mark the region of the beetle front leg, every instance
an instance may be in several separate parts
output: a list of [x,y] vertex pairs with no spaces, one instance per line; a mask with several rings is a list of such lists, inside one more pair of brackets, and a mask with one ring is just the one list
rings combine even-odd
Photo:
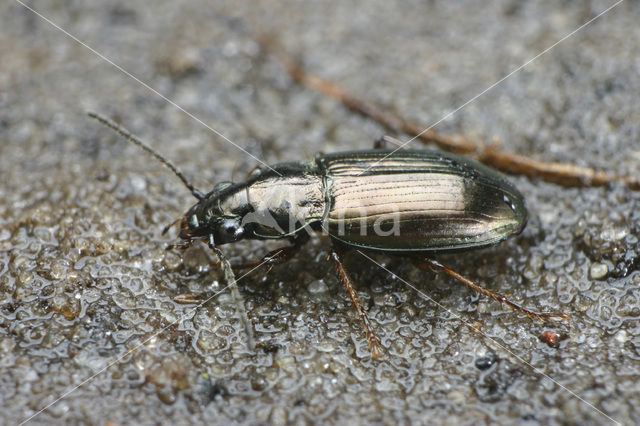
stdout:
[[220,264],[224,273],[226,283],[231,292],[233,301],[240,316],[243,327],[247,336],[247,347],[250,353],[253,353],[255,349],[255,340],[253,334],[253,328],[247,314],[244,302],[239,292],[237,282],[231,264],[220,249],[216,246],[212,235],[209,235],[208,245],[210,249],[216,253],[220,260]]
[[379,339],[373,330],[371,324],[367,311],[363,309],[351,279],[348,275],[343,265],[343,256],[344,250],[334,243],[330,252],[330,257],[333,261],[336,267],[340,279],[344,285],[351,300],[364,326],[372,353],[372,358],[378,358],[382,356],[382,352]]

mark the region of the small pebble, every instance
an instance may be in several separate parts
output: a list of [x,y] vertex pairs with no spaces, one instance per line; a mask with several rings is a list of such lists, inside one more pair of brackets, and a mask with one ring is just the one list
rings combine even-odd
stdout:
[[628,340],[628,336],[626,331],[624,330],[620,330],[615,334],[615,338],[618,342],[622,344],[626,342]]
[[595,263],[591,265],[590,270],[590,275],[592,279],[600,280],[606,277],[609,271],[608,270],[608,266],[605,264],[599,263]]

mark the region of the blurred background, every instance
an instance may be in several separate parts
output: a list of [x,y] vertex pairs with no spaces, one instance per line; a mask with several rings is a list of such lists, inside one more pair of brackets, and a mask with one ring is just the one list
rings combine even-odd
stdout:
[[[456,270],[534,310],[570,313],[571,323],[542,324],[477,295],[447,277],[417,270],[403,257],[376,256],[396,277],[355,254],[346,262],[387,354],[382,360],[372,360],[363,329],[326,255],[327,240],[315,238],[288,264],[255,271],[238,281],[258,345],[256,355],[247,353],[245,332],[228,291],[197,309],[174,300],[184,293],[203,300],[226,286],[219,271],[209,268],[205,248],[165,252],[176,231],[162,237],[161,230],[195,202],[179,180],[149,156],[86,116],[88,109],[116,119],[180,167],[198,188],[207,191],[219,180],[242,180],[257,162],[157,94],[161,94],[266,163],[311,159],[314,153],[371,148],[375,139],[389,131],[327,98],[293,82],[277,59],[260,48],[256,35],[267,34],[310,71],[427,128],[615,3],[611,1],[524,2],[518,1],[170,1],[35,1],[27,3],[60,29],[13,0],[0,4],[0,405],[6,423],[23,422],[76,386],[82,386],[32,419],[32,423],[296,423],[421,423],[462,424],[514,423],[589,424],[640,422],[640,301],[639,194],[620,184],[597,188],[567,188],[519,176],[509,176],[526,197],[531,219],[523,234],[491,249],[438,257]],[[502,149],[539,160],[567,162],[621,175],[640,174],[640,3],[626,0],[434,128],[486,144],[499,141]],[[279,245],[259,242],[230,246],[224,251],[236,261],[256,258]],[[559,347],[551,347],[539,339],[544,330],[560,335]],[[73,39],[70,34],[132,75],[125,73]],[[408,280],[433,301],[408,288],[398,277]],[[391,134],[405,141],[414,135]]]

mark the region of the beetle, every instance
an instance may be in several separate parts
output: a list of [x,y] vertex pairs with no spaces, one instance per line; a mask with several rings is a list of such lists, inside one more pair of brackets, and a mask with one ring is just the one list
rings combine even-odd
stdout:
[[319,154],[311,161],[288,162],[255,169],[243,183],[221,182],[206,194],[196,189],[175,166],[120,125],[95,113],[88,113],[92,117],[151,154],[178,176],[197,201],[179,220],[164,228],[163,233],[178,222],[180,243],[168,245],[168,249],[189,247],[196,241],[203,241],[213,250],[221,254],[219,246],[249,239],[286,239],[290,245],[271,251],[260,261],[246,263],[242,267],[284,263],[308,240],[311,232],[323,232],[328,235],[332,243],[329,255],[364,326],[373,357],[382,356],[380,342],[372,328],[366,311],[361,305],[351,279],[343,265],[344,252],[353,248],[411,256],[421,267],[443,271],[475,290],[532,317],[569,319],[567,315],[536,313],[519,306],[500,294],[485,288],[426,256],[435,253],[463,251],[495,245],[521,232],[527,223],[527,211],[523,197],[516,187],[495,171],[470,159],[451,154],[426,150],[385,150],[387,144],[400,144],[390,136],[379,139],[372,150]]

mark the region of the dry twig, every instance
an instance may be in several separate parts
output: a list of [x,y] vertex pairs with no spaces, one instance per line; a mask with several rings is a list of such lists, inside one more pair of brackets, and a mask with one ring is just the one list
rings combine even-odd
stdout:
[[417,138],[424,144],[432,143],[444,150],[460,154],[473,154],[477,160],[503,172],[537,178],[568,187],[585,187],[602,186],[617,182],[620,182],[635,190],[640,190],[640,178],[635,176],[620,176],[568,163],[538,161],[515,153],[499,150],[495,144],[483,149],[463,136],[453,136],[443,135],[433,130],[429,130],[421,134],[424,128],[397,115],[372,102],[368,102],[348,93],[341,86],[323,79],[306,71],[294,57],[285,52],[270,38],[260,38],[262,48],[278,57],[293,80],[298,83],[339,101],[347,108],[373,120],[392,131],[412,135],[422,134]]

